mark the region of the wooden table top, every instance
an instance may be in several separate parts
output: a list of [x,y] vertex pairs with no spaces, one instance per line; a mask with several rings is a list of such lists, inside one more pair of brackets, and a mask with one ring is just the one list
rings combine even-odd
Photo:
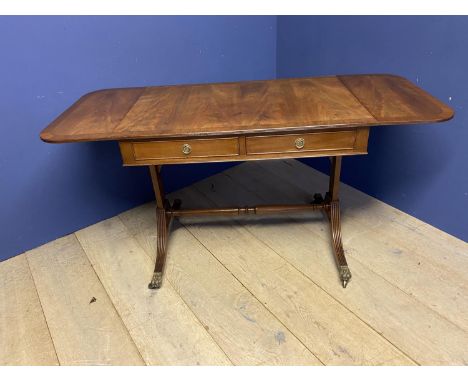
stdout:
[[452,109],[406,79],[392,75],[351,75],[322,77],[189,85],[165,86],[101,90],[87,94],[81,98],[40,133],[41,140],[54,143],[105,140],[119,140],[220,136],[231,136],[254,133],[273,133],[299,131],[311,131],[323,128],[341,128],[345,127],[408,124],[439,122],[452,118],[454,114]]

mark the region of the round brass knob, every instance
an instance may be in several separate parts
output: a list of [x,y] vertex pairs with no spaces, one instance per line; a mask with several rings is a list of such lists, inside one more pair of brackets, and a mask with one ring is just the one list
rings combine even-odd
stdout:
[[188,144],[183,144],[182,149],[183,154],[185,155],[189,155],[191,153],[192,149],[190,145]]
[[301,149],[304,148],[305,143],[305,139],[301,137],[302,138],[297,138],[295,141],[295,146],[297,149]]

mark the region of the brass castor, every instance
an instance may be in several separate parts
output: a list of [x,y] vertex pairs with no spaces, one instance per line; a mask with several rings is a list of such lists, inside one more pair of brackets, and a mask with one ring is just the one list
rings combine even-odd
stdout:
[[348,266],[341,266],[340,269],[340,280],[341,278],[343,288],[346,288],[352,276]]
[[313,203],[315,204],[319,204],[323,203],[324,200],[322,194],[318,193],[315,193],[313,197]]
[[148,288],[151,289],[158,289],[161,287],[162,281],[162,272],[154,272],[151,282],[148,284]]

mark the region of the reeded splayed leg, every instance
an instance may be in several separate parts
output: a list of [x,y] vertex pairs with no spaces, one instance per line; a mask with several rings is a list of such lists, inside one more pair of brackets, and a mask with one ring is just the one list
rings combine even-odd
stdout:
[[151,281],[148,285],[148,289],[157,289],[161,287],[167,251],[167,244],[172,217],[169,211],[179,209],[181,204],[180,200],[175,200],[173,206],[171,207],[168,201],[165,199],[162,182],[160,171],[161,171],[161,166],[150,166],[150,172],[156,199],[157,209],[156,207],[157,229],[157,252],[155,266]]
[[341,170],[341,157],[332,157],[331,160],[332,167],[330,177],[329,191],[326,196],[325,201],[329,203],[329,207],[325,209],[330,222],[333,243],[333,247],[335,258],[343,288],[346,288],[352,276],[347,263],[343,248],[341,234],[340,211],[340,207],[338,195],[340,174]]
[[162,282],[162,278],[166,256],[167,244],[168,232],[168,228],[166,213],[165,209],[158,208],[156,209],[157,225],[157,251],[155,267],[152,279],[148,286],[149,289],[157,289],[161,287]]
[[340,279],[342,283],[343,288],[345,289],[351,278],[351,273],[349,269],[343,248],[341,236],[340,213],[339,200],[335,200],[330,202],[330,206],[328,212],[328,216],[330,221],[335,259],[338,267]]

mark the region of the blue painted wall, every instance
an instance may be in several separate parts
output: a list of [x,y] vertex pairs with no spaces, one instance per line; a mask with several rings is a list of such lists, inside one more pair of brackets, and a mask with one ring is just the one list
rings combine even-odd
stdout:
[[[372,130],[369,156],[345,158],[343,176],[344,181],[388,203],[463,239],[468,241],[468,132],[467,126],[468,78],[468,17],[297,17],[281,16],[277,17],[0,17],[0,193],[0,260],[7,258],[152,199],[153,195],[146,168],[122,168],[117,144],[108,142],[55,145],[42,143],[38,137],[40,130],[84,93],[95,89],[112,87],[243,80],[342,73],[389,72],[405,76],[451,105],[456,111],[455,120],[439,125],[384,127]],[[173,166],[163,176],[170,191],[223,169],[226,165],[203,165]],[[327,161],[319,159],[307,162],[327,172]]]
[[[393,73],[405,76],[454,108],[456,116],[453,120],[443,124],[374,128],[371,132],[368,156],[344,158],[342,178],[345,182],[451,234],[468,242],[468,22],[468,17],[335,17],[294,17],[279,16],[277,26],[277,77],[285,77],[361,73]],[[322,171],[328,171],[328,164],[324,159],[306,161]]]
[[[0,261],[7,258],[106,218],[153,198],[147,170],[143,168],[122,168],[117,144],[107,142],[57,145],[45,144],[39,140],[39,132],[60,113],[84,93],[101,88],[186,83],[267,79],[275,77],[276,17],[0,17]],[[169,190],[183,186],[223,168],[222,164],[177,166],[162,174]]]

